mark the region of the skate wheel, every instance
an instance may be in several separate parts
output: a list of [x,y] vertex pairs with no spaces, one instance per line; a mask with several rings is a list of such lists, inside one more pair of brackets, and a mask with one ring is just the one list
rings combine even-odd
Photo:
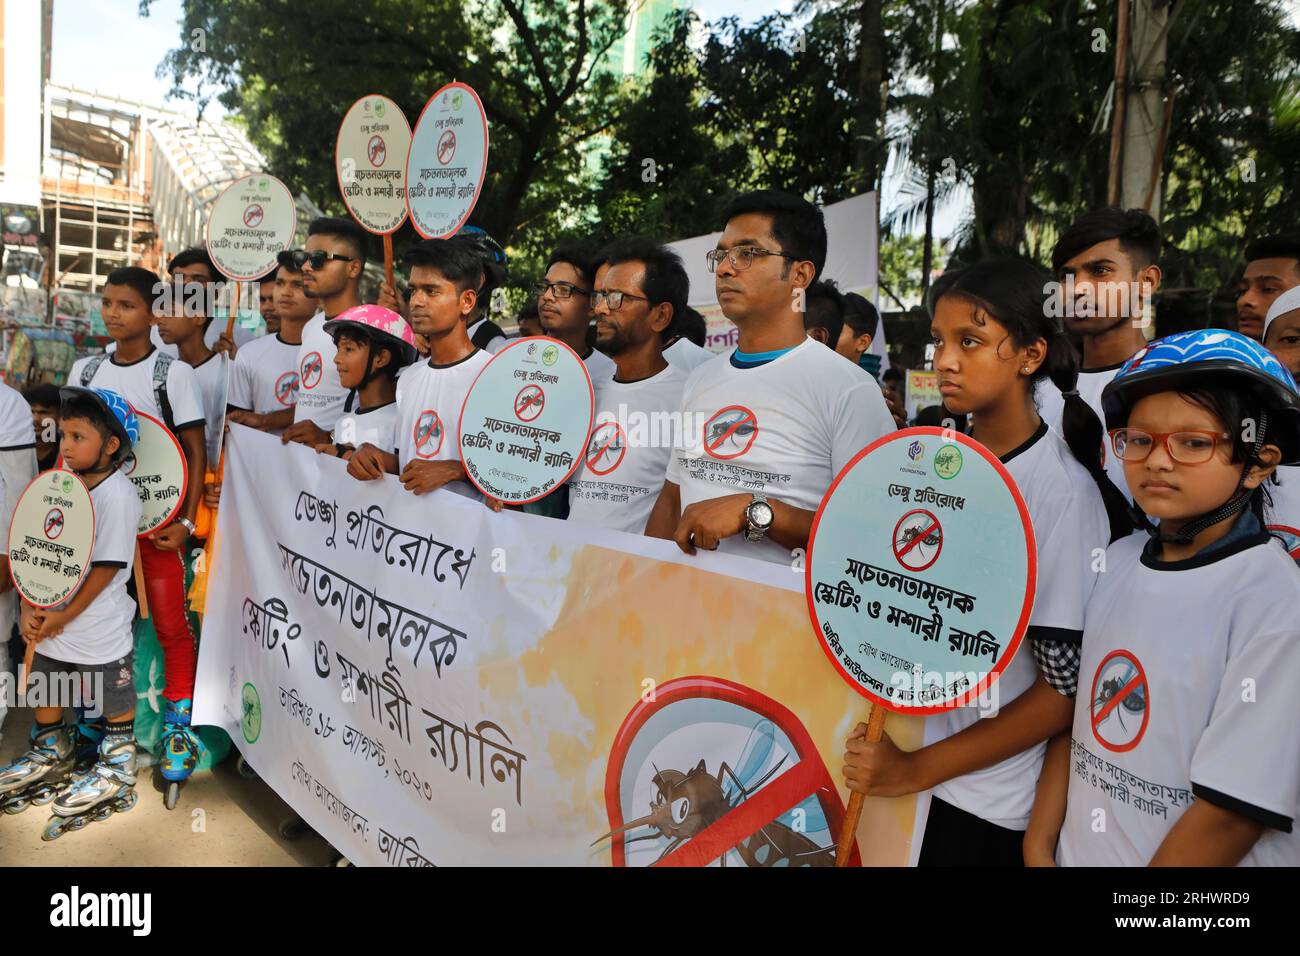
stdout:
[[77,815],[67,819],[65,826],[66,830],[79,830],[84,828],[89,821],[89,817],[85,815]]
[[5,814],[14,815],[22,812],[29,806],[29,801],[23,797],[13,802],[4,805],[3,810]]
[[34,796],[31,799],[31,804],[35,806],[43,806],[49,804],[58,796],[58,790],[50,790]]
[[248,763],[242,755],[237,758],[236,765],[236,769],[239,776],[245,779],[259,779],[259,775]]
[[169,811],[174,810],[179,800],[180,786],[179,782],[171,781],[167,785],[164,797],[164,806]]
[[101,822],[107,819],[113,815],[114,811],[111,805],[106,805],[95,811],[92,818],[96,822]]
[[281,837],[291,841],[299,839],[307,833],[310,828],[302,819],[294,817],[281,821],[278,827],[278,831]]
[[132,790],[126,795],[120,799],[120,803],[119,812],[124,812],[133,808],[138,800],[138,795],[136,791]]
[[42,830],[42,840],[46,842],[52,841],[60,837],[67,829],[64,825],[63,818],[55,816],[50,819]]

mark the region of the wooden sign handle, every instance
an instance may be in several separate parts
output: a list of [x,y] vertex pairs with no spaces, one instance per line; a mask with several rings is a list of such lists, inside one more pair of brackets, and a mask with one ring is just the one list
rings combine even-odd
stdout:
[[394,260],[392,234],[388,233],[383,235],[383,246],[385,278],[388,285],[396,292],[394,276]]
[[137,541],[134,566],[134,572],[139,610],[141,619],[148,619],[150,615],[147,598],[144,574],[142,567],[141,550]]
[[[837,846],[836,867],[846,867],[852,852],[864,800],[864,794],[853,790],[843,820]],[[883,736],[883,726],[887,710],[877,704],[872,704],[867,721],[867,730],[865,738],[867,742],[879,742]]]
[[234,293],[231,299],[230,310],[225,333],[226,337],[233,341],[233,335],[237,312],[238,301],[241,293],[241,283],[237,280],[234,285]]

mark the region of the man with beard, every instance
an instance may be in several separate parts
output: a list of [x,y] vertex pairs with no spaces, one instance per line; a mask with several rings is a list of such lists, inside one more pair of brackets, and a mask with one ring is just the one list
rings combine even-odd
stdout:
[[676,420],[688,372],[668,363],[663,353],[663,341],[672,336],[674,324],[686,308],[690,282],[679,255],[649,239],[630,239],[613,243],[598,255],[591,301],[596,323],[596,347],[615,362],[616,370],[610,379],[595,384],[595,412],[591,435],[582,461],[569,484],[569,520],[641,535],[662,487],[673,446],[672,422]]
[[1245,252],[1246,266],[1237,289],[1236,312],[1237,330],[1242,334],[1258,341],[1262,340],[1265,319],[1271,305],[1283,292],[1300,284],[1300,236],[1266,236],[1251,242]]
[[[1161,235],[1155,220],[1143,210],[1105,207],[1084,214],[1065,230],[1052,252],[1053,270],[1064,289],[1061,301],[1066,329],[1082,339],[1082,360],[1076,389],[1104,422],[1100,394],[1125,362],[1148,344],[1143,330],[1148,323],[1151,299],[1161,281],[1160,257]],[[1039,386],[1037,396],[1043,421],[1063,435],[1064,398],[1046,377]],[[1120,491],[1129,495],[1122,464],[1103,441],[1103,459],[1108,476]]]
[[314,446],[331,441],[332,429],[344,412],[348,391],[341,385],[334,361],[336,348],[332,338],[324,330],[325,323],[348,309],[361,304],[359,286],[365,263],[366,232],[350,219],[320,217],[310,224],[305,249],[296,252],[295,263],[302,271],[304,293],[319,304],[319,310],[304,327],[298,355],[299,387],[293,424],[280,435],[283,442],[294,441]]

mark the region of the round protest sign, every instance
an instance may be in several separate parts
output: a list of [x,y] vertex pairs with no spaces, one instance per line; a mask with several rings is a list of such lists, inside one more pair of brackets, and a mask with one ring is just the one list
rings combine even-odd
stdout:
[[209,254],[222,274],[231,279],[242,281],[257,279],[276,268],[276,255],[293,244],[297,221],[294,201],[287,187],[275,177],[262,173],[254,173],[231,182],[214,202],[208,216],[206,241]]
[[1032,524],[1020,493],[1005,467],[983,446],[964,435],[935,428],[913,428],[887,435],[860,452],[834,480],[817,513],[810,534],[805,576],[807,608],[823,649],[849,685],[885,708],[922,715],[964,705],[983,693],[1013,658],[1027,627],[1035,592],[1037,562]]
[[489,143],[487,120],[482,104],[474,90],[466,84],[454,82],[441,88],[427,102],[417,122],[406,161],[406,199],[412,223],[422,238],[444,238],[452,235],[468,220],[481,190],[487,163]]
[[460,453],[470,480],[486,495],[514,505],[541,499],[573,474],[587,446],[593,415],[593,390],[585,365],[575,352],[563,343],[539,337],[518,341],[499,352],[480,373],[467,397],[460,419]]
[[140,429],[140,435],[122,466],[123,474],[133,482],[141,499],[142,508],[138,536],[142,537],[169,523],[181,509],[188,486],[188,471],[185,457],[178,441],[162,423],[148,415],[137,411]]
[[389,98],[372,94],[357,100],[346,113],[339,129],[336,142],[336,171],[343,200],[354,219],[370,233],[390,234],[399,228],[407,216],[406,193],[406,164],[412,140],[411,127],[399,106]]
[[89,490],[75,473],[61,469],[53,469],[39,475],[30,482],[16,505],[10,524],[8,544],[11,577],[17,590],[27,602],[39,608],[51,607],[64,601],[75,592],[88,570],[94,542],[94,512]]

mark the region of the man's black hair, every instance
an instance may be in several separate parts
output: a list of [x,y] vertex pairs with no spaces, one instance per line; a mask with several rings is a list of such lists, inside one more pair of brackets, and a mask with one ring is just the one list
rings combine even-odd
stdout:
[[70,419],[83,419],[89,421],[105,442],[111,437],[120,437],[108,420],[106,411],[98,402],[83,394],[75,394],[62,401],[60,405],[60,419],[64,422]]
[[592,251],[587,247],[575,242],[567,241],[561,243],[555,247],[547,261],[547,269],[557,263],[565,263],[574,268],[581,276],[585,286],[590,287],[592,283],[596,269],[596,265]]
[[113,270],[106,276],[105,285],[126,286],[135,290],[142,298],[147,309],[152,311],[155,300],[162,292],[164,285],[158,275],[150,270],[141,267],[129,266]]
[[892,365],[882,373],[881,378],[882,382],[897,382],[902,385],[903,379],[903,375],[900,369]]
[[319,217],[309,224],[307,236],[324,235],[344,239],[352,248],[352,252],[364,266],[368,239],[368,233],[359,225],[351,219],[336,217]]
[[686,308],[689,295],[689,279],[680,256],[670,248],[648,238],[628,238],[613,242],[600,251],[593,259],[596,271],[602,266],[613,266],[630,262],[640,262],[645,266],[641,292],[655,305],[667,302],[672,308],[672,320],[664,335],[677,334],[674,328]]
[[1293,234],[1283,235],[1279,234],[1261,237],[1252,241],[1246,246],[1245,259],[1247,263],[1260,259],[1273,258],[1284,258],[1295,259],[1298,263],[1297,268],[1300,269],[1300,235]]
[[540,319],[539,309],[536,297],[530,295],[524,302],[518,312],[516,321],[521,322],[527,319]]
[[844,326],[843,299],[836,285],[832,280],[817,280],[808,287],[805,294],[805,309],[803,319],[805,331],[817,328],[825,330],[827,337],[826,344],[833,349],[837,346]]
[[828,242],[824,216],[819,208],[801,197],[778,190],[759,190],[740,194],[727,205],[722,216],[724,224],[739,216],[749,214],[761,214],[769,216],[772,222],[770,231],[781,248],[777,250],[799,260],[811,261],[815,268],[814,280],[820,277],[825,264]]
[[464,244],[452,242],[446,239],[429,239],[412,246],[405,255],[405,261],[412,267],[429,267],[438,271],[461,292],[467,289],[477,289],[482,273],[480,257]]
[[224,278],[207,251],[206,247],[200,246],[185,248],[170,259],[167,265],[168,274],[174,274],[178,268],[199,264],[206,267],[211,278],[215,282],[221,282]]
[[867,333],[874,339],[878,331],[880,319],[879,313],[875,305],[869,300],[857,293],[843,293],[842,311],[844,322],[852,328],[856,337]]
[[59,409],[61,405],[61,396],[57,386],[47,383],[42,383],[30,387],[23,392],[24,399],[32,406],[38,405],[49,408]]
[[1120,247],[1138,270],[1158,263],[1161,255],[1162,239],[1159,226],[1151,215],[1140,209],[1122,209],[1113,205],[1088,211],[1070,224],[1062,234],[1052,252],[1052,272],[1059,274],[1067,261],[1094,245],[1111,240],[1119,240]]
[[688,306],[684,309],[680,322],[675,323],[675,332],[679,334],[696,345],[702,347],[706,347],[707,335],[707,322],[701,313],[695,308]]

